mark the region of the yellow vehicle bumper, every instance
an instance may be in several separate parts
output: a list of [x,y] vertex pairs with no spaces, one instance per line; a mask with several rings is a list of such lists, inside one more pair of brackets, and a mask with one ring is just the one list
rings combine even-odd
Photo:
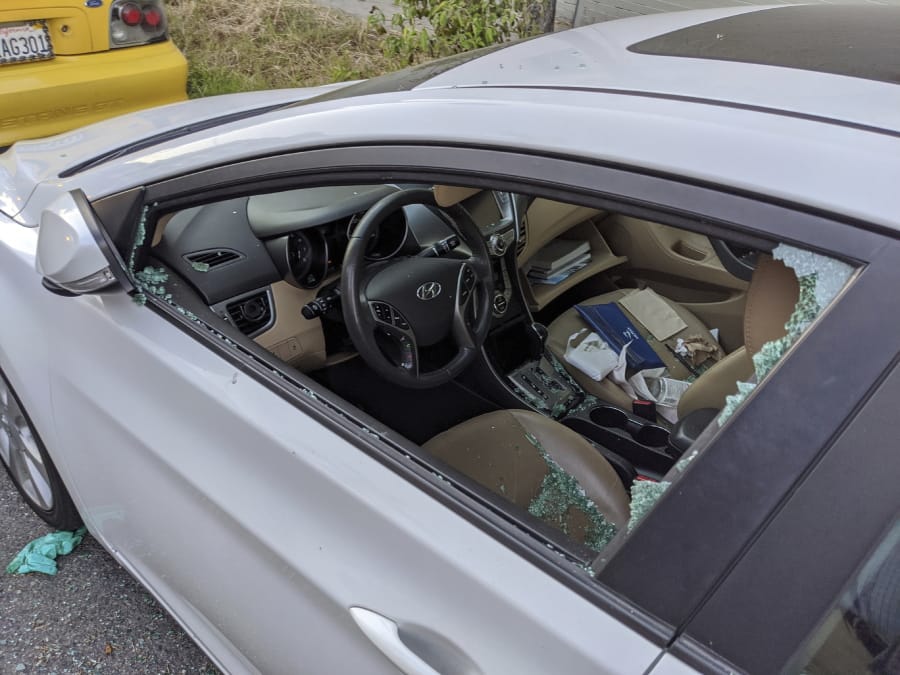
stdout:
[[48,136],[124,113],[186,99],[187,62],[171,40],[161,43],[73,56],[57,56],[51,60],[42,62],[0,65],[0,148],[18,140]]

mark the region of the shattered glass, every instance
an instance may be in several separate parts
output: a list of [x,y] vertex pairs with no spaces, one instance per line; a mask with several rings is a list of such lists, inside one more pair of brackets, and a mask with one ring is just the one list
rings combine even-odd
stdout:
[[[768,342],[752,358],[754,368],[755,382],[736,382],[737,392],[726,397],[725,405],[717,420],[720,426],[724,424],[755,389],[757,385],[774,367],[844,287],[854,271],[850,265],[822,255],[787,245],[781,244],[773,250],[773,257],[792,269],[797,277],[799,286],[799,296],[795,307],[785,326],[786,333],[782,338]],[[628,533],[635,527],[672,483],[668,481],[658,483],[639,481],[632,485],[631,517],[627,526]],[[681,474],[698,453],[695,449],[676,463],[675,468]]]
[[147,266],[142,270],[134,273],[134,277],[143,291],[151,293],[168,301],[172,299],[172,294],[168,293],[164,284],[168,281],[169,275],[161,268],[155,268],[151,266]]
[[548,467],[548,473],[544,478],[539,492],[534,498],[528,508],[529,513],[569,535],[570,519],[573,510],[581,512],[587,519],[584,540],[585,545],[598,552],[603,549],[616,534],[616,527],[605,518],[574,477],[565,471],[546,451],[536,437],[526,433],[526,437],[535,447]]
[[782,244],[773,249],[773,257],[792,269],[797,276],[800,290],[798,301],[792,314],[785,325],[786,333],[782,338],[768,342],[752,357],[756,382],[737,382],[737,393],[728,396],[723,410],[718,419],[719,426],[723,425],[763,379],[781,359],[819,315],[834,299],[853,274],[853,268],[846,263],[812,252]]
[[667,489],[672,484],[668,481],[657,482],[642,480],[634,482],[631,487],[631,513],[629,521],[627,525],[627,531],[630,532],[635,527]]
[[[557,375],[571,390],[573,394],[565,400],[557,403],[551,407],[542,397],[510,380],[509,384],[517,395],[523,400],[529,403],[534,409],[547,415],[554,419],[560,419],[581,409],[586,409],[586,401],[591,400],[596,404],[597,399],[586,394],[583,389],[571,376],[565,368],[552,353],[547,352],[544,356]],[[552,390],[551,378],[535,373],[545,387]],[[577,408],[572,408],[573,402],[583,400]]]

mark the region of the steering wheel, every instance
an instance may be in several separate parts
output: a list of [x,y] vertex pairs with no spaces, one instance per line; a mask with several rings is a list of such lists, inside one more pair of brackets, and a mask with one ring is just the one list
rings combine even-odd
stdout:
[[[362,357],[371,368],[390,381],[409,388],[429,388],[451,381],[473,362],[490,329],[493,282],[489,254],[478,227],[460,206],[438,209],[432,190],[419,188],[397,191],[375,203],[360,220],[351,236],[345,253],[340,286],[343,316],[351,339]],[[365,259],[366,245],[379,226],[391,213],[411,203],[430,206],[456,233],[472,253],[469,258],[409,256],[368,265]],[[421,350],[450,338],[456,352],[444,365],[429,371],[423,370]]]

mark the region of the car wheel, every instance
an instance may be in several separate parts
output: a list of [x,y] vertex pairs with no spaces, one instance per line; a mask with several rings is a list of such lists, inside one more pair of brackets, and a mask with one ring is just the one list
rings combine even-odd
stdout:
[[80,517],[34,426],[5,377],[0,372],[0,456],[13,482],[25,500],[37,514],[50,525],[62,530],[76,529],[81,523]]

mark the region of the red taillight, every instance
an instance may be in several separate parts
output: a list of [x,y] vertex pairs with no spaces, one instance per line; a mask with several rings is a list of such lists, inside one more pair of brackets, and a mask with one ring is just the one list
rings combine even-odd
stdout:
[[137,5],[129,3],[121,7],[119,14],[121,21],[128,26],[136,26],[140,24],[144,15],[140,8]]
[[160,26],[162,22],[162,14],[160,10],[154,7],[146,7],[143,12],[143,20],[147,26],[154,29]]
[[[162,4],[162,0],[111,0],[110,23],[110,48],[127,47],[147,44],[166,39],[166,18]],[[0,0],[1,4],[6,0]]]

